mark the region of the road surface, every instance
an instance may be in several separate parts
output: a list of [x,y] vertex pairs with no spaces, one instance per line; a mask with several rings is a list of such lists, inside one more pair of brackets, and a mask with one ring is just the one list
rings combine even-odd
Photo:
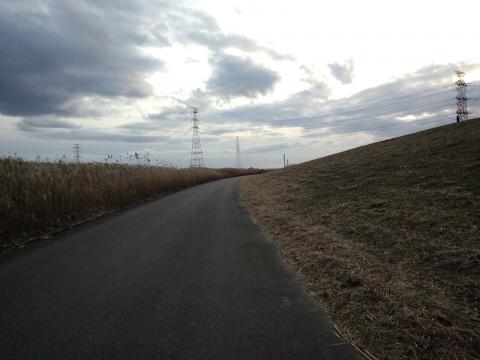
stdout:
[[253,222],[239,202],[235,179],[227,179],[198,186],[83,225],[48,240],[39,241],[21,250],[0,258],[0,355],[1,359],[264,359],[355,359],[356,355],[351,348],[333,335],[331,321],[306,294],[292,271],[283,264],[274,245]]

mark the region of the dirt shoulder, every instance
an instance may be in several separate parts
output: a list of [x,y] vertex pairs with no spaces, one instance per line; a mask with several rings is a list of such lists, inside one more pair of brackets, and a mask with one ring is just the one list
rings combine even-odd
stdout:
[[393,359],[474,359],[480,356],[480,184],[480,120],[473,120],[467,123],[442,127],[370,145],[241,181],[239,185],[242,200],[258,223],[266,229],[277,243],[286,261],[293,265],[310,292],[329,311],[344,337],[362,349],[372,358]]

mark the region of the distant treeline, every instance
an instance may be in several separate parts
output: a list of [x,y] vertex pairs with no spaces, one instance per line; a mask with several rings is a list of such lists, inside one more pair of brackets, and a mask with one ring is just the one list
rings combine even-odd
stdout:
[[179,169],[172,167],[116,164],[86,163],[79,164],[59,162],[33,162],[15,158],[0,158],[0,252],[7,250],[44,235],[67,228],[85,220],[97,217],[110,211],[122,208],[159,195],[181,190],[188,187],[218,179],[259,173],[264,171],[256,169],[235,169],[231,168],[219,169],[200,168],[192,169]]

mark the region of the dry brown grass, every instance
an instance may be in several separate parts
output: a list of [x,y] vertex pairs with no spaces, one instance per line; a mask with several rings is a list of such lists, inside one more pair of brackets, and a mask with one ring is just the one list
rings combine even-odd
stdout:
[[0,252],[13,248],[38,237],[57,231],[116,209],[122,208],[162,194],[180,190],[197,184],[228,177],[258,173],[257,169],[181,169],[151,166],[107,164],[77,164],[29,162],[14,158],[2,158],[0,162]]
[[242,198],[258,222],[263,225],[278,243],[283,256],[293,265],[311,293],[326,307],[343,333],[358,346],[383,359],[480,359],[480,120],[472,120],[465,123],[450,125],[362,147],[242,181],[240,187]]

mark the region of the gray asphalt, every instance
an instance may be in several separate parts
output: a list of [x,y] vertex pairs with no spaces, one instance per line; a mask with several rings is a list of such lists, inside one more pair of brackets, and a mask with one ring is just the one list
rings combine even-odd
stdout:
[[291,270],[283,264],[275,246],[252,221],[245,209],[241,207],[236,187],[237,179],[228,179],[198,186],[80,226],[51,239],[40,241],[0,259],[0,359],[156,359],[356,359],[356,353],[333,334],[331,321],[307,295]]

